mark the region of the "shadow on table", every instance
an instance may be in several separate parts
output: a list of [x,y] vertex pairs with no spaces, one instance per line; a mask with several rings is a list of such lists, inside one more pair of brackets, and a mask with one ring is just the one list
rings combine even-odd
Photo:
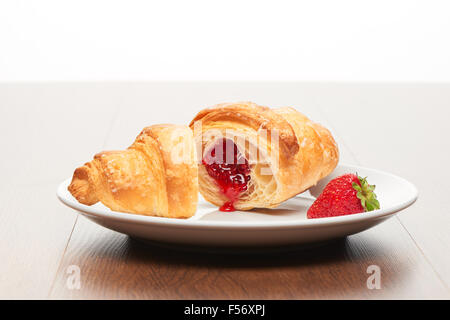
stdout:
[[[308,247],[269,249],[267,253],[246,251],[234,252],[230,251],[204,252],[197,248],[151,244],[114,233],[110,235],[95,243],[83,255],[85,261],[81,264],[86,283],[84,295],[90,297],[119,298],[170,299],[228,299],[232,298],[247,299],[289,299],[308,298],[312,299],[335,298],[372,298],[377,296],[381,290],[368,290],[366,286],[368,276],[366,268],[373,263],[379,264],[383,272],[383,283],[395,287],[404,276],[404,261],[397,261],[395,268],[390,267],[389,258],[385,255],[390,251],[381,243],[349,237]],[[383,290],[386,297],[391,290]]]
[[[152,262],[156,261],[177,264],[226,267],[268,267],[323,264],[341,261],[350,261],[348,238],[342,238],[331,241],[303,246],[275,247],[259,248],[204,248],[157,243],[128,237],[126,245],[128,249],[128,259]],[[373,254],[379,252],[374,247],[370,250]],[[351,256],[352,261],[361,257],[356,256]]]

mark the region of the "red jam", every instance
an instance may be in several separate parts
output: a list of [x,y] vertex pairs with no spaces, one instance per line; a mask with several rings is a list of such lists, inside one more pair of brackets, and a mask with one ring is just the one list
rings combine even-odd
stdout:
[[250,168],[247,160],[242,155],[232,140],[222,139],[217,145],[213,147],[209,153],[203,158],[202,162],[208,173],[217,183],[222,193],[229,200],[221,206],[219,210],[228,212],[235,211],[234,204],[239,198],[240,194],[247,190],[247,184],[250,179]]

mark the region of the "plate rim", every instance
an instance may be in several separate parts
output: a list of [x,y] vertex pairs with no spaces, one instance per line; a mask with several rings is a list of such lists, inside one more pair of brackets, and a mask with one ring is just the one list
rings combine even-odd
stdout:
[[351,170],[355,170],[371,171],[380,174],[386,175],[402,181],[411,189],[413,196],[408,200],[388,208],[383,208],[374,211],[342,216],[300,220],[295,222],[289,221],[281,221],[277,222],[269,221],[254,222],[216,221],[211,221],[188,219],[181,219],[141,215],[114,211],[107,212],[103,209],[96,208],[79,203],[74,199],[69,199],[65,197],[67,186],[70,184],[71,178],[66,179],[58,185],[56,194],[58,199],[65,205],[75,210],[80,214],[91,217],[130,223],[152,225],[160,227],[166,227],[188,229],[236,229],[287,229],[308,228],[333,226],[386,218],[412,205],[418,198],[418,190],[414,184],[403,178],[387,172],[376,169],[353,165],[343,164],[338,164],[337,168],[351,168]]

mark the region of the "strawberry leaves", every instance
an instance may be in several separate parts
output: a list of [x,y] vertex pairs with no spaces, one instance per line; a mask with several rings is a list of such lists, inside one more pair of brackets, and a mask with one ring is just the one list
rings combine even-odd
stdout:
[[367,182],[367,178],[362,178],[358,176],[359,181],[360,185],[354,182],[352,184],[353,188],[357,191],[357,198],[361,200],[361,204],[366,212],[375,210],[380,209],[380,205],[374,192],[375,188],[375,185],[371,185]]

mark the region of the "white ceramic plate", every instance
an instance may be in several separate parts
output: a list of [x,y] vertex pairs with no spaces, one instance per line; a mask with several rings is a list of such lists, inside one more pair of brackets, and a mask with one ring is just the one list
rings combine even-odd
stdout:
[[[333,173],[321,181],[307,192],[287,201],[275,209],[259,209],[246,212],[239,211],[230,213],[218,211],[216,207],[208,203],[201,198],[199,202],[197,213],[189,219],[176,219],[144,216],[111,211],[100,203],[93,206],[88,206],[78,203],[67,190],[70,178],[61,183],[57,191],[58,198],[66,205],[74,209],[92,221],[107,228],[138,238],[160,243],[182,244],[190,246],[233,248],[256,247],[263,248],[309,244],[343,237],[360,232],[372,227],[393,216],[393,214],[413,204],[417,198],[418,194],[417,189],[409,182],[397,176],[376,170],[348,165],[339,165]],[[356,172],[361,176],[367,176],[370,183],[376,185],[376,192],[382,208],[375,211],[345,216],[315,219],[306,219],[306,213],[308,208],[326,185],[331,179],[342,174]]]

